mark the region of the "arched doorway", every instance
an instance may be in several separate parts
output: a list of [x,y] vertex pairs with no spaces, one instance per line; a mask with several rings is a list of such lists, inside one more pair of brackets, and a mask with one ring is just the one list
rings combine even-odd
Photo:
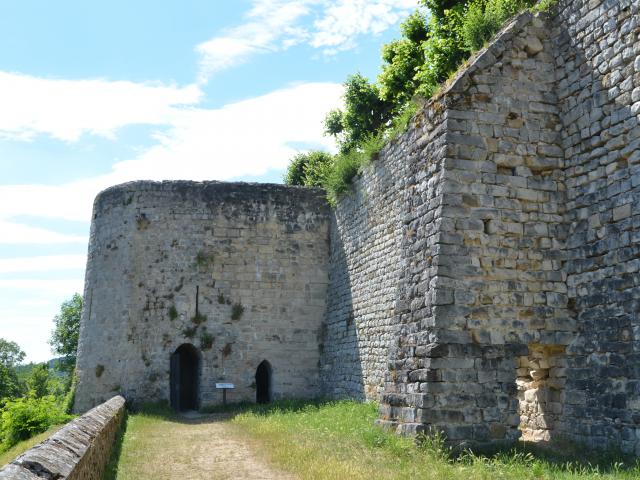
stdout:
[[255,376],[256,390],[256,403],[269,403],[272,399],[272,368],[268,361],[265,360],[261,362],[257,368]]
[[170,370],[170,387],[171,405],[174,410],[179,411],[198,410],[199,384],[200,356],[196,348],[190,344],[183,344],[171,355]]

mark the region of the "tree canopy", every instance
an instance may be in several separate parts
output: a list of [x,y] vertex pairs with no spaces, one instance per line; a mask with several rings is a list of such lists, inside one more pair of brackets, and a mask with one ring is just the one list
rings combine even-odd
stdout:
[[75,366],[75,361],[78,345],[80,324],[80,320],[83,307],[83,300],[82,296],[76,293],[71,299],[64,302],[61,305],[59,314],[54,317],[55,326],[50,340],[50,344],[54,353],[64,356],[68,363]]
[[24,359],[25,354],[15,342],[10,341],[0,338],[0,407],[6,398],[14,398],[18,396],[22,393],[22,387],[18,378],[15,367]]
[[299,153],[291,159],[290,164],[285,174],[284,179],[285,183],[289,185],[312,186],[322,186],[332,165],[333,157],[330,153],[322,151],[312,151],[304,153]]
[[21,350],[17,343],[0,338],[0,364],[6,367],[11,368],[15,367],[18,364],[24,359],[25,355],[24,351]]

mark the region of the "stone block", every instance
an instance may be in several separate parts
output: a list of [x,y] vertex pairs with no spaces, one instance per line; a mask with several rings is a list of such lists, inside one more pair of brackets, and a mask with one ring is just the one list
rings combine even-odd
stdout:
[[620,206],[613,209],[613,220],[615,221],[619,221],[627,218],[631,216],[631,204],[626,204],[621,206]]

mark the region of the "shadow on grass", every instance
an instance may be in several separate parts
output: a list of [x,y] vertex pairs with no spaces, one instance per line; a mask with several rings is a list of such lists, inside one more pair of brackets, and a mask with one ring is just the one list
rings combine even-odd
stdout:
[[424,441],[427,445],[426,449],[439,450],[441,455],[449,461],[467,464],[473,463],[496,464],[503,464],[518,463],[541,467],[545,464],[563,473],[591,475],[610,474],[635,474],[632,478],[640,478],[640,459],[614,448],[596,450],[587,446],[564,438],[549,442],[529,442],[519,441],[514,444],[491,447],[474,448],[470,447],[464,448],[446,447],[441,439],[428,438]]
[[129,414],[125,410],[125,415],[116,436],[109,460],[102,478],[104,480],[115,480],[117,477],[118,466],[122,452],[123,441],[127,428],[128,418]]
[[281,413],[292,413],[314,409],[319,409],[327,405],[334,404],[337,402],[323,399],[287,399],[265,404],[258,404],[250,402],[242,402],[225,405],[218,405],[208,406],[201,409],[201,413],[222,414],[229,414],[232,416],[243,413],[252,413],[258,415],[267,416],[276,412]]
[[250,402],[241,402],[224,405],[212,405],[203,407],[197,412],[176,412],[166,402],[146,403],[139,406],[129,408],[130,414],[139,414],[166,421],[189,424],[231,419],[237,415],[244,413],[251,413],[262,416],[267,416],[276,412],[285,413],[292,413],[312,409],[319,409],[323,406],[336,403],[337,402],[318,399],[310,400],[289,399],[265,404],[258,404]]

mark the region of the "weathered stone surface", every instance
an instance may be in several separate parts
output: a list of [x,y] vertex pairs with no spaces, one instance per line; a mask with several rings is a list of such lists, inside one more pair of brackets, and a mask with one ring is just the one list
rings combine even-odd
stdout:
[[[274,365],[274,393],[278,396],[326,396],[380,399],[380,424],[404,434],[442,430],[452,442],[503,443],[520,438],[551,439],[560,434],[599,448],[611,444],[640,455],[640,198],[639,23],[640,0],[560,0],[555,15],[520,14],[417,114],[407,131],[384,148],[331,214],[319,191],[272,186],[208,183],[135,183],[105,191],[96,202],[85,294],[87,301],[80,342],[78,410],[96,404],[118,389],[134,401],[169,399],[168,357],[181,343],[196,342],[206,329],[215,339],[210,350],[202,348],[201,404],[220,401],[212,385],[223,379],[238,384],[233,400],[251,399],[254,368],[265,357]],[[184,335],[197,311],[205,317],[192,341]],[[232,322],[227,298],[246,307],[242,319]],[[227,344],[232,346],[229,359],[221,352]]]
[[[639,38],[636,30],[640,1],[561,1],[554,16],[521,15],[463,70],[439,97],[427,105],[408,132],[382,151],[376,168],[357,180],[353,195],[338,204],[331,246],[347,241],[352,246],[340,264],[332,256],[330,290],[342,303],[329,301],[324,361],[332,393],[371,398],[381,389],[374,383],[386,369],[380,423],[403,434],[440,428],[453,439],[479,442],[514,440],[524,433],[527,439],[551,439],[559,433],[594,446],[612,444],[640,454],[640,429],[632,418],[640,418],[640,372],[634,364],[640,331],[638,272],[640,196],[637,102]],[[339,305],[348,304],[358,298],[349,322],[354,334],[348,334]],[[429,344],[445,344],[444,354],[431,358]],[[419,394],[429,394],[429,414],[423,413]],[[387,350],[390,360],[381,368],[376,356]],[[383,337],[380,350],[371,350],[369,341]],[[384,273],[379,277],[374,273],[380,260]],[[519,365],[522,358],[532,359],[532,365]],[[374,234],[369,225],[384,224]],[[388,318],[390,306],[395,306],[393,319]],[[396,296],[379,297],[384,290]]]
[[125,401],[123,397],[116,396],[69,423],[49,438],[18,457],[0,471],[0,479],[25,480],[39,479],[100,480],[108,461],[119,428],[125,413]]
[[[132,403],[170,399],[170,356],[181,344],[193,344],[199,353],[198,405],[221,403],[223,391],[215,389],[215,382],[234,382],[236,389],[227,393],[227,401],[256,400],[256,369],[263,360],[270,362],[272,398],[317,396],[319,392],[320,335],[326,305],[329,209],[321,190],[279,185],[206,182],[134,182],[104,190],[95,201],[85,288],[86,307],[83,313],[77,366],[78,380],[75,409],[81,413],[119,391]],[[243,308],[239,319],[232,316],[237,304]]]

